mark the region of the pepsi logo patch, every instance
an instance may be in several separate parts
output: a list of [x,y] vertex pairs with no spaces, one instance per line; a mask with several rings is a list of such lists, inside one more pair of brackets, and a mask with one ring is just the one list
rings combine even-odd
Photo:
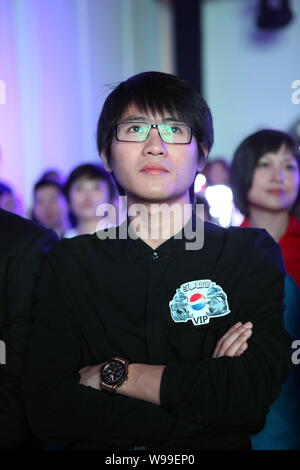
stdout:
[[227,296],[221,287],[211,280],[203,280],[191,281],[181,285],[177,290],[173,298],[169,303],[172,318],[174,322],[186,322],[191,320],[194,325],[198,326],[208,324],[212,317],[219,317],[231,313],[228,305]]
[[202,309],[205,307],[206,303],[206,299],[203,294],[199,293],[195,293],[197,294],[193,294],[189,299],[189,303],[192,309],[197,311]]

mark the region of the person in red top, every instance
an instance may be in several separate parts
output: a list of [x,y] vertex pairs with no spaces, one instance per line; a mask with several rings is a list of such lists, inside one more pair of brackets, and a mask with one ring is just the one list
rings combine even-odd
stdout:
[[233,192],[235,205],[245,217],[241,227],[254,227],[265,228],[281,247],[287,273],[291,275],[300,287],[300,219],[296,216],[300,203],[300,154],[296,143],[291,136],[281,131],[265,129],[257,132],[244,139],[235,151],[231,168],[231,185]]

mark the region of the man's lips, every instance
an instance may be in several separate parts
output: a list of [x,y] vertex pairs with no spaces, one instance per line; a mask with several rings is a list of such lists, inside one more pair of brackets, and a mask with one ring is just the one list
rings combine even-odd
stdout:
[[140,171],[143,173],[151,174],[154,175],[158,175],[170,172],[165,167],[159,164],[147,164],[143,166]]

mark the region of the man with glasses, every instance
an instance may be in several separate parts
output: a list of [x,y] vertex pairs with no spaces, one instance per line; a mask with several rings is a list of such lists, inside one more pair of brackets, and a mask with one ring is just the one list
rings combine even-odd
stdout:
[[118,141],[129,142],[143,142],[148,138],[150,131],[153,128],[157,129],[160,137],[165,143],[174,144],[188,144],[191,142],[192,134],[192,128],[186,125],[170,121],[169,123],[152,124],[141,122],[137,122],[127,121],[129,122],[118,123],[116,129],[116,137]]
[[[289,371],[289,338],[282,326],[284,269],[277,244],[263,230],[232,228],[226,229],[201,221],[193,211],[194,181],[196,173],[202,168],[213,143],[213,131],[211,113],[205,101],[186,83],[173,75],[157,72],[145,72],[120,83],[106,99],[98,123],[97,144],[106,169],[112,173],[122,194],[127,197],[128,219],[119,227],[61,242],[50,254],[39,296],[38,314],[30,350],[29,371],[26,390],[29,419],[38,436],[69,449],[250,449],[249,435],[261,429],[270,404],[276,397]],[[203,244],[193,243],[200,233]]]

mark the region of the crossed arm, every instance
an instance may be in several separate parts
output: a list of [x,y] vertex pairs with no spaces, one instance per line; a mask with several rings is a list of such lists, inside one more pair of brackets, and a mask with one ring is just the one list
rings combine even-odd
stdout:
[[[117,389],[116,393],[129,397],[160,405],[160,389],[161,379],[166,365],[153,365],[138,363],[131,363],[128,369],[128,379]],[[231,327],[220,339],[217,343],[212,356],[213,358],[217,358],[225,356],[231,357],[235,357],[239,356],[245,352],[248,346],[247,342],[252,334],[252,322],[247,322],[243,324],[240,322]],[[80,376],[80,384],[91,387],[100,391],[99,382],[99,371],[102,364],[82,368],[79,372]]]
[[[240,271],[235,272],[232,282],[240,294],[232,297],[233,318],[243,322],[251,320],[254,328],[249,328],[248,338],[241,336],[245,331],[240,323],[230,330],[220,339],[219,329],[210,334],[206,346],[209,354],[193,363],[188,360],[161,361],[159,366],[135,363],[129,366],[129,379],[113,394],[99,392],[99,374],[100,364],[79,370],[83,365],[92,365],[84,358],[107,357],[112,353],[118,355],[118,351],[106,342],[106,335],[96,329],[95,316],[86,296],[91,291],[83,292],[79,287],[87,282],[77,262],[78,249],[72,258],[67,248],[70,240],[56,248],[49,258],[39,295],[40,300],[29,351],[28,368],[25,391],[30,423],[36,434],[46,440],[80,441],[84,439],[125,448],[138,441],[150,446],[161,446],[186,445],[191,436],[206,435],[209,429],[234,429],[249,434],[260,427],[271,403],[277,395],[290,369],[289,338],[282,326],[283,275],[280,268],[274,269],[268,259],[276,259],[276,251],[272,241],[270,257],[268,250],[261,260],[256,241],[255,250],[248,250],[251,263],[244,262]],[[91,352],[86,348],[79,330],[84,330],[91,343]],[[126,358],[126,348],[124,344],[119,353]],[[248,350],[243,355],[243,348],[248,346]],[[254,296],[249,296],[249,292],[255,292]]]

